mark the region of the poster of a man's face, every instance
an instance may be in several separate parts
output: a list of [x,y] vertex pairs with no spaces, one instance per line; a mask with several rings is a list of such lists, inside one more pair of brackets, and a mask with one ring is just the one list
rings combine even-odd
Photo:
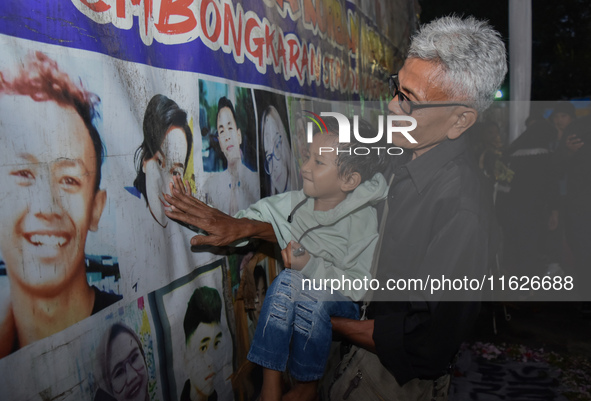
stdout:
[[0,339],[0,344],[17,344],[11,351],[55,333],[113,303],[122,297],[104,292],[88,285],[85,249],[89,231],[97,231],[107,198],[106,190],[100,189],[103,146],[95,121],[98,97],[84,88],[60,70],[56,62],[41,52],[29,55],[19,70],[0,75],[0,109],[3,123],[0,127],[0,157],[2,164],[0,175],[4,193],[11,195],[0,206],[0,249],[10,283],[11,306],[7,313],[13,317],[0,320],[14,325],[13,334]]
[[[185,345],[186,343],[185,364],[189,377],[184,386],[180,401],[189,400],[206,400],[214,394],[214,379],[216,372],[214,361],[223,338],[222,328],[220,324],[222,303],[219,293],[215,288],[205,286],[195,289],[189,300],[184,320]],[[195,363],[195,359],[199,359],[199,363]]]
[[[4,164],[4,181],[13,197],[13,207],[4,209],[0,216],[3,229],[0,235],[0,246],[13,284],[43,293],[53,293],[77,275],[84,275],[84,247],[88,231],[97,229],[106,198],[106,191],[96,189],[97,182],[96,155],[90,135],[81,118],[72,107],[63,107],[54,102],[37,102],[27,96],[0,96],[0,107],[4,113],[18,115],[25,112],[44,117],[38,119],[22,118],[10,142],[11,146],[0,146],[0,154]],[[70,146],[59,146],[65,142]]]
[[218,133],[218,139],[223,153],[228,163],[241,162],[242,156],[240,146],[242,143],[242,135],[241,130],[237,125],[232,105],[226,97],[224,102],[219,102],[216,125]]
[[[251,89],[211,81],[199,80],[199,113],[200,129],[205,132],[214,140],[215,144],[212,151],[203,155],[204,172],[218,172],[227,169],[229,161],[238,161],[252,171],[257,171],[257,153],[256,120]],[[213,158],[224,158],[223,162],[219,163]],[[209,147],[204,146],[202,150],[206,151]]]
[[256,116],[254,110],[252,90],[222,83],[200,80],[199,85],[200,98],[199,117],[204,144],[203,161],[204,171],[212,173],[205,176],[201,189],[203,200],[222,211],[232,215],[258,200],[260,196],[260,182],[258,176],[256,122]]
[[232,372],[232,341],[226,317],[222,272],[226,262],[219,261],[199,268],[191,274],[175,281],[154,293],[153,300],[159,312],[160,322],[163,328],[163,343],[168,356],[167,363],[161,370],[170,384],[171,399],[186,401],[194,401],[220,399],[229,399],[233,398],[229,379]]

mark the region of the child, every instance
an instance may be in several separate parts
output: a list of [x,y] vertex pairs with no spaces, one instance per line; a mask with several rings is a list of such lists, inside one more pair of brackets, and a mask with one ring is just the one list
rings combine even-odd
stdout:
[[[326,279],[337,279],[341,282],[370,279],[370,269],[377,238],[377,214],[372,205],[386,197],[387,185],[379,171],[383,164],[384,155],[355,155],[355,149],[363,145],[352,138],[352,143],[338,143],[338,123],[327,120],[328,133],[316,133],[310,146],[310,158],[302,165],[303,191],[295,191],[264,198],[235,216],[272,223],[287,268],[279,274],[268,289],[248,358],[263,367],[263,384],[261,400],[281,400],[281,373],[289,365],[289,372],[299,382],[284,399],[315,399],[318,381],[322,377],[329,354],[332,337],[330,317],[336,316],[359,319],[359,305],[352,301],[359,301],[365,293],[365,288],[355,290],[352,285],[338,291],[328,288],[322,291],[302,287],[302,278],[309,278],[317,286]],[[360,136],[371,137],[376,134],[369,124],[359,121]]]

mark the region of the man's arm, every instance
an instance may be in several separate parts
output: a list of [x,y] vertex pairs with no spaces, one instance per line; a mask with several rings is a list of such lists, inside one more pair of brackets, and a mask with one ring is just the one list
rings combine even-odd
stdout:
[[332,328],[334,332],[342,336],[350,342],[374,353],[376,352],[375,345],[373,338],[374,320],[356,320],[339,317],[331,317]]
[[203,229],[209,235],[196,235],[191,240],[191,245],[196,246],[206,245],[211,246],[226,246],[245,238],[256,238],[276,243],[277,239],[271,224],[244,218],[240,219],[235,218],[207,205],[187,193],[180,179],[176,178],[171,190],[172,196],[165,194],[165,200],[174,208],[170,211],[164,211],[169,218]]

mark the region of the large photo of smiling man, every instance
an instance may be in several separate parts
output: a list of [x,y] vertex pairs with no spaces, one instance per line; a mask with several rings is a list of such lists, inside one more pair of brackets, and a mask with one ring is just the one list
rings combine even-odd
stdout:
[[9,295],[3,291],[0,321],[0,357],[36,341],[58,332],[116,302],[122,297],[88,284],[87,268],[91,263],[84,253],[89,231],[96,231],[107,199],[106,191],[100,189],[103,145],[95,123],[99,98],[61,70],[53,59],[40,52],[28,56],[16,71],[0,72],[0,109],[1,113],[0,136],[0,184],[3,193],[0,211],[0,250],[9,284]]

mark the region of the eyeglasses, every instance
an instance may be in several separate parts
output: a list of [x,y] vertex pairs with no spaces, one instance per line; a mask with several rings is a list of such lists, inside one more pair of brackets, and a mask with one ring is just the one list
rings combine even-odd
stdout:
[[456,103],[448,103],[426,104],[420,104],[412,101],[403,93],[400,90],[398,78],[398,74],[394,74],[389,77],[389,88],[392,98],[398,97],[399,106],[403,112],[407,115],[411,115],[414,110],[422,109],[427,108],[456,106],[471,107],[464,104]]
[[115,368],[111,374],[111,381],[113,389],[116,393],[120,393],[124,388],[127,381],[127,365],[129,364],[136,372],[140,372],[144,369],[145,365],[143,357],[138,348],[132,354],[122,361],[118,363]]
[[281,160],[282,135],[277,135],[274,141],[273,149],[271,153],[266,155],[264,164],[265,172],[270,176],[273,164],[273,159],[277,160],[277,161]]

